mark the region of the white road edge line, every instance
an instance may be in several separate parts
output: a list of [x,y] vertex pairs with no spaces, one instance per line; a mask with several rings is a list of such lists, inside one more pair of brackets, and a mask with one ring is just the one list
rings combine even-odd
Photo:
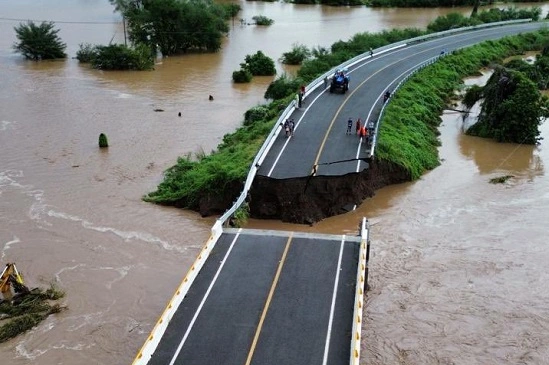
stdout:
[[188,337],[197,318],[215,283],[220,273],[238,238],[242,230],[243,229],[239,229],[220,265],[216,273],[205,294],[190,323],[188,328],[183,337],[176,351],[169,364],[169,365],[173,365],[175,362],[185,342]]
[[[392,85],[404,75],[415,69],[419,67],[423,62],[410,67],[399,75],[390,82],[388,87],[383,90],[383,92],[387,91],[391,85]],[[381,94],[375,101],[375,102],[371,107],[368,113],[367,117],[364,122],[367,125],[369,121],[375,105],[381,100]],[[360,155],[360,150],[362,143],[362,138],[361,138],[358,146],[356,156],[355,158],[358,159]],[[357,162],[357,167],[355,172],[359,172],[360,170],[360,165],[361,161],[359,159]],[[356,210],[356,205],[355,208]]]
[[[291,136],[287,138],[287,139],[276,158],[272,166],[267,175],[267,177],[270,177],[279,160],[287,145],[292,137]],[[307,113],[309,109],[313,106],[316,101],[325,91],[324,89],[323,91],[318,94],[313,100],[305,110],[303,114],[294,127],[294,132],[298,128],[300,123]]]
[[336,275],[335,279],[331,305],[329,320],[324,353],[322,365],[327,365],[330,343],[331,335],[336,300],[337,296],[337,291],[340,273],[341,267],[342,257],[345,239],[345,235],[343,235],[341,242],[339,255]]

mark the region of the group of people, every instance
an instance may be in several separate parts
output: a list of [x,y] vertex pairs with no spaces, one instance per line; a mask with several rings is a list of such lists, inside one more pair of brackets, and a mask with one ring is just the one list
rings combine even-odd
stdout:
[[346,134],[351,136],[352,132],[353,124],[355,125],[355,134],[363,141],[368,144],[371,144],[374,132],[374,128],[375,126],[373,122],[368,123],[367,125],[361,121],[361,118],[358,118],[355,123],[352,118],[349,118],[347,122],[347,129]]
[[286,135],[287,137],[292,136],[294,135],[294,131],[295,125],[293,118],[288,118],[284,123],[283,127]]

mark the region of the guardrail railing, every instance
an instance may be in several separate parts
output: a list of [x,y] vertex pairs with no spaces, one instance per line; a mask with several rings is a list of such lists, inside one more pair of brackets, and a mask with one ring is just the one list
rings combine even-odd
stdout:
[[[231,207],[218,219],[223,225],[241,205],[245,200],[256,174],[258,170],[281,130],[284,122],[293,112],[298,105],[294,99],[287,107],[278,119],[277,122],[264,142],[253,161],[241,194],[235,201]],[[464,32],[487,28],[513,24],[531,22],[533,19],[524,19],[492,23],[488,23],[470,27],[458,28],[417,37],[410,39],[397,42],[373,50],[375,56],[387,52],[396,48],[404,47],[411,43],[423,41],[433,38],[437,38],[451,34]],[[350,67],[371,57],[370,52],[368,51],[349,60],[331,69],[314,80],[306,86],[306,91],[303,97],[304,99],[320,86],[324,85],[324,78],[332,76],[336,69]],[[376,123],[376,131],[372,147],[377,140],[377,130],[380,123]]]

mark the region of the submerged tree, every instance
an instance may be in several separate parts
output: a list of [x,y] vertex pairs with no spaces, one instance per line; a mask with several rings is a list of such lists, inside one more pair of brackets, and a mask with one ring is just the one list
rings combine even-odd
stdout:
[[526,77],[523,73],[498,66],[480,93],[477,87],[473,90],[477,97],[466,96],[468,107],[482,97],[481,111],[477,122],[467,130],[467,134],[495,139],[500,142],[508,142],[530,144],[535,144],[539,138],[539,126],[542,119],[548,116],[547,103],[547,98],[541,95],[535,83]]
[[214,52],[220,50],[222,38],[229,30],[226,20],[233,16],[236,10],[235,6],[221,5],[209,0],[110,0],[115,6],[116,10],[121,12],[128,24],[130,41],[136,44],[145,44],[154,49],[158,49],[164,56],[190,51],[205,51]]
[[62,41],[58,35],[59,29],[54,29],[54,22],[43,22],[38,26],[34,22],[30,21],[29,22],[20,24],[14,28],[18,41],[13,46],[14,50],[28,59],[36,60],[66,58],[65,52],[66,46]]

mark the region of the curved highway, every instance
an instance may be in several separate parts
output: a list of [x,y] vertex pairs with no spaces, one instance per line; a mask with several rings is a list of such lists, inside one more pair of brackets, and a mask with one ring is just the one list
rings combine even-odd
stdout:
[[375,55],[349,68],[350,76],[350,87],[346,94],[332,93],[322,87],[307,95],[301,108],[296,110],[291,116],[295,122],[295,132],[293,137],[287,137],[281,132],[258,170],[258,175],[281,179],[317,175],[341,175],[362,170],[368,166],[364,160],[370,155],[367,148],[354,133],[354,125],[350,136],[346,134],[348,118],[370,121],[376,121],[383,102],[383,94],[388,90],[392,90],[409,73],[431,59],[437,59],[443,50],[449,52],[485,41],[536,30],[548,25],[544,23],[523,23],[513,25],[475,30],[424,41]]

